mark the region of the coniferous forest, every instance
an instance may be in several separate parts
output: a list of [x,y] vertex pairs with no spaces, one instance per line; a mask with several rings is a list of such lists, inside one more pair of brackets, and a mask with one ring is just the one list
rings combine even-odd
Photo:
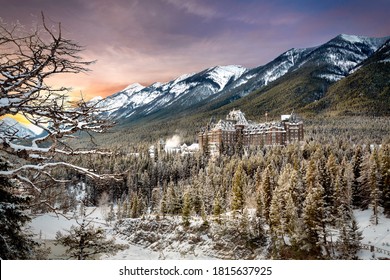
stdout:
[[[103,180],[95,181],[75,173],[57,174],[70,181],[64,187],[48,188],[45,194],[48,204],[64,211],[75,210],[78,203],[73,193],[82,183],[86,188],[88,206],[99,206],[102,202],[107,205],[107,218],[122,235],[130,235],[134,243],[149,245],[161,238],[154,228],[158,224],[162,234],[179,228],[182,234],[191,233],[196,246],[200,235],[208,234],[219,251],[213,255],[220,258],[258,258],[260,253],[264,257],[276,259],[356,259],[361,246],[362,234],[354,215],[354,210],[371,210],[370,224],[379,224],[380,213],[390,217],[390,144],[387,133],[389,126],[388,120],[366,119],[358,126],[348,124],[357,121],[352,118],[329,122],[322,120],[308,125],[304,142],[281,146],[266,146],[243,150],[233,155],[212,156],[207,153],[198,152],[193,154],[168,153],[164,151],[150,150],[150,145],[123,144],[120,149],[112,143],[107,146],[116,151],[111,155],[97,155],[73,158],[75,164],[86,167],[94,172],[118,174],[117,180]],[[39,212],[49,210],[42,205],[33,211]]]

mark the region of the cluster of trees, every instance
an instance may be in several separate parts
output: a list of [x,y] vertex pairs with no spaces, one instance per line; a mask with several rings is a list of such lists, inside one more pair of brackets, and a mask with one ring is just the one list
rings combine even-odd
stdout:
[[390,143],[378,145],[354,145],[348,140],[336,140],[325,144],[315,140],[300,144],[293,144],[283,147],[264,147],[246,151],[245,155],[210,157],[200,154],[186,155],[161,153],[158,157],[151,157],[147,150],[138,149],[139,154],[129,153],[114,153],[108,161],[99,156],[89,162],[83,162],[80,157],[78,164],[92,168],[91,164],[100,172],[111,171],[117,173],[124,172],[123,181],[97,185],[90,182],[93,189],[90,193],[92,201],[98,201],[102,194],[108,194],[110,202],[117,205],[116,219],[135,218],[152,214],[162,217],[169,216],[182,216],[184,224],[188,226],[194,216],[204,217],[204,221],[212,220],[219,222],[231,214],[240,223],[243,218],[248,219],[252,229],[257,229],[261,226],[260,232],[269,240],[271,256],[275,258],[355,258],[360,245],[361,235],[353,214],[354,209],[372,209],[372,223],[377,224],[381,212],[390,217]]

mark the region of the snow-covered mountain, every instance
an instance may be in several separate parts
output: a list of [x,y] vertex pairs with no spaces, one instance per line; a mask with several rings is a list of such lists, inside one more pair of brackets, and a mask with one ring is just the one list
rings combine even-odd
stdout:
[[142,108],[142,110],[138,110],[139,113],[148,114],[155,111],[172,105],[183,106],[190,106],[215,94],[223,90],[240,77],[248,70],[241,66],[230,65],[232,66],[219,66],[207,69],[199,73],[182,75],[174,80],[166,83],[155,83],[147,87],[144,87],[138,84],[134,84],[117,93],[102,100],[97,99],[93,101],[98,103],[98,107],[102,108],[102,115],[116,118],[126,118],[135,113],[137,108]]
[[241,86],[236,90],[231,90],[230,98],[236,99],[242,97],[255,90],[267,85],[288,73],[304,67],[309,67],[313,66],[318,68],[317,77],[332,82],[337,81],[347,76],[359,66],[363,61],[367,59],[387,41],[390,37],[378,38],[372,38],[360,36],[341,34],[324,44],[316,47],[297,49],[293,48],[284,53],[266,65],[255,68],[248,71],[236,81],[236,87]]
[[363,61],[367,59],[385,43],[390,37],[376,38],[372,38],[360,36],[342,34],[323,45],[317,48],[307,57],[307,61],[304,63],[316,63],[319,65],[326,65],[322,72],[318,74],[318,77],[326,79],[333,82],[341,79],[347,76],[359,66]]
[[333,83],[347,76],[355,70],[387,41],[390,37],[376,38],[341,34],[324,44],[316,47],[288,50],[267,64],[251,69],[247,69],[241,66],[232,65],[228,66],[218,66],[206,69],[198,73],[183,75],[172,81],[165,83],[154,83],[146,88],[136,83],[117,93],[99,101],[99,105],[102,109],[102,115],[123,120],[130,118],[135,119],[155,113],[165,112],[170,114],[203,105],[216,100],[220,100],[220,104],[226,104],[243,97],[256,90],[268,85],[287,74],[302,68],[316,67],[313,76],[323,80],[325,84]]
[[35,137],[41,133],[42,132],[40,129],[32,127],[32,125],[28,126],[29,125],[25,125],[10,117],[5,117],[0,120],[0,136],[3,134],[10,135],[14,135],[20,138],[31,138]]
[[310,48],[296,49],[295,48],[289,50],[282,54],[272,61],[265,65],[254,68],[249,70],[245,73],[238,79],[235,82],[232,86],[228,91],[226,95],[233,99],[240,98],[259,88],[265,86],[283,76],[290,71],[296,67],[301,64],[304,59],[314,48]]

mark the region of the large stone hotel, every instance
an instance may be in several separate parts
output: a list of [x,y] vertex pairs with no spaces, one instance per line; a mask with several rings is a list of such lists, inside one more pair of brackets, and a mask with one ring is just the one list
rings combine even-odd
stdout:
[[303,122],[297,119],[294,114],[288,115],[281,115],[281,122],[275,122],[257,123],[246,120],[244,113],[239,110],[232,110],[227,116],[225,120],[221,120],[216,123],[211,122],[208,126],[202,129],[198,136],[200,149],[204,151],[206,148],[212,153],[221,153],[223,152],[230,153],[239,147],[251,147],[267,145],[284,145],[295,142],[302,141],[304,136]]

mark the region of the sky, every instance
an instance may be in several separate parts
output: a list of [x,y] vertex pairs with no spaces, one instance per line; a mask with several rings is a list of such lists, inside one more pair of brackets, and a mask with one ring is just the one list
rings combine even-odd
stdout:
[[250,68],[266,64],[288,49],[318,46],[341,33],[377,37],[390,36],[390,0],[333,0],[329,1],[289,0],[137,0],[69,0],[65,1],[43,0],[0,0],[0,18],[7,22],[19,21],[27,26],[40,20],[41,10],[52,24],[60,21],[65,36],[77,42],[86,48],[81,54],[86,60],[96,60],[95,64],[90,67],[92,71],[85,74],[58,76],[54,81],[59,84],[73,87],[73,95],[82,93],[87,99],[95,96],[108,96],[135,82],[147,86],[155,82],[167,82],[183,74],[198,72],[204,69],[218,65],[240,65]]

